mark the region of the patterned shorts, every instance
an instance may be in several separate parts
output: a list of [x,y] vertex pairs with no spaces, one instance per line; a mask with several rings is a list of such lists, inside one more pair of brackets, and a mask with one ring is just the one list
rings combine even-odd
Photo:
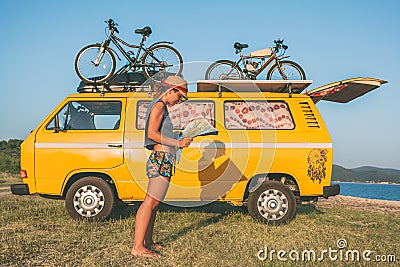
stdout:
[[148,160],[146,164],[146,172],[148,177],[151,178],[159,176],[170,177],[172,176],[173,172],[173,167],[175,163],[175,154],[161,151],[153,151],[150,155]]

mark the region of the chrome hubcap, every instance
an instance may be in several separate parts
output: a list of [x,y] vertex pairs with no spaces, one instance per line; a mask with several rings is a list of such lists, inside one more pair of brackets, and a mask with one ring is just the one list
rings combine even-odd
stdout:
[[278,220],[282,218],[286,214],[288,210],[288,199],[281,191],[273,189],[269,189],[271,190],[264,191],[259,197],[257,202],[257,206],[258,210],[262,217],[269,220]]
[[96,187],[91,185],[87,185],[82,187],[78,189],[74,196],[74,200],[73,202],[75,210],[81,215],[85,217],[92,217],[98,214],[104,208],[105,198],[103,193],[100,189]]

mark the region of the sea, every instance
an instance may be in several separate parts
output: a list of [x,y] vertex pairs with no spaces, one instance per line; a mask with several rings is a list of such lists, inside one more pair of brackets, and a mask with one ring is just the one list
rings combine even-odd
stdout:
[[342,182],[332,182],[340,185],[340,195],[357,197],[364,198],[385,200],[400,201],[400,184],[384,184],[364,183]]

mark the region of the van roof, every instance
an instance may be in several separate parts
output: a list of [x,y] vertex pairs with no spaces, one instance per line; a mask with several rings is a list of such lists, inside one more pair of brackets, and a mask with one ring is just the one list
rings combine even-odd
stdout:
[[[299,98],[309,98],[309,95],[295,93],[290,96],[287,92],[283,93],[269,92],[211,92],[188,92],[189,99],[198,98],[286,98],[290,97]],[[148,92],[95,92],[93,93],[78,93],[69,95],[70,98],[97,98],[101,97],[116,98],[134,98],[145,99],[152,98]]]

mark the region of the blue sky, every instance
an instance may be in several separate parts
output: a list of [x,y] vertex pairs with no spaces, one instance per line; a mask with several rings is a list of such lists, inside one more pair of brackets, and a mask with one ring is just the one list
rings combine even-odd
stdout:
[[[399,47],[400,39],[400,1],[394,0],[371,1],[365,0],[351,0],[320,1],[314,0],[288,1],[156,1],[84,1],[80,0],[58,1],[0,1],[1,22],[0,67],[1,78],[0,115],[0,141],[15,138],[24,139],[35,126],[67,95],[75,92],[80,80],[75,73],[73,63],[76,54],[84,45],[104,40],[104,20],[112,18],[119,24],[120,36],[133,44],[139,41],[139,36],[132,33],[134,29],[149,25],[154,30],[147,43],[164,40],[172,40],[181,53],[185,62],[212,61],[219,59],[234,59],[233,43],[237,41],[249,43],[248,52],[270,46],[275,38],[283,38],[289,46],[288,55],[304,67],[308,78],[314,82],[310,89],[332,82],[353,77],[371,77],[383,79],[389,82],[377,90],[347,104],[319,103],[318,107],[330,131],[335,153],[334,162],[348,168],[367,165],[400,169],[399,150],[400,121],[398,115],[400,79],[399,71],[400,53]],[[199,73],[199,79],[203,78],[204,73]]]

